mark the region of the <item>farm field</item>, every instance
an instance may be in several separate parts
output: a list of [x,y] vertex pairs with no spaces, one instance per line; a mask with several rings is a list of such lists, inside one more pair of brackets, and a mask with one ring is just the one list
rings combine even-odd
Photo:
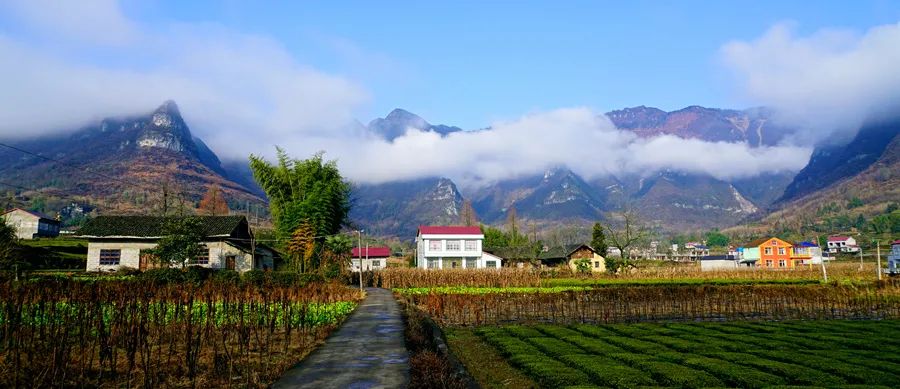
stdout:
[[869,321],[820,320],[814,321],[639,324],[587,325],[488,326],[475,329],[451,328],[446,330],[450,350],[467,366],[470,373],[484,388],[509,387],[504,382],[516,382],[517,387],[539,386],[544,387],[590,386],[622,388],[645,387],[740,387],[755,388],[789,386],[812,387],[895,387],[900,380],[900,320]]
[[363,294],[344,285],[319,282],[288,284],[266,281],[260,284],[237,281],[182,282],[165,284],[140,279],[111,281],[100,279],[90,282],[50,278],[0,284],[0,387],[82,386],[125,387],[266,387],[313,349],[355,309]]

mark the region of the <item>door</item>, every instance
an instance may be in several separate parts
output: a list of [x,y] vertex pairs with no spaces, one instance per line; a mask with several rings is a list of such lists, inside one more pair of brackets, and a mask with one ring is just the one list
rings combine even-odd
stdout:
[[225,257],[225,265],[226,269],[231,270],[235,270],[235,263],[236,259],[234,255],[230,255]]
[[139,254],[139,270],[144,271],[154,267],[155,259],[153,255],[142,251]]

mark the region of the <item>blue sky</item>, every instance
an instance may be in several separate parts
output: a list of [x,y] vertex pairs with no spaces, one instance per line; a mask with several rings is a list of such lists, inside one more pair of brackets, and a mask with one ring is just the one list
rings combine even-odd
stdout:
[[[372,182],[440,176],[484,182],[536,173],[553,166],[567,166],[587,178],[624,172],[647,174],[663,169],[708,174],[724,179],[803,168],[815,144],[852,135],[872,113],[900,113],[900,1],[808,2],[572,2],[275,2],[123,0],[0,0],[0,138],[28,138],[73,130],[106,117],[149,112],[167,99],[175,99],[193,134],[203,139],[223,160],[245,160],[249,153],[271,157],[277,144],[299,157],[325,150],[351,179]],[[616,127],[601,113],[638,104],[674,110],[693,105],[723,108],[773,107],[777,126],[792,129],[778,145],[757,148],[741,142],[730,144],[669,136],[642,138]],[[385,115],[398,106],[436,123],[475,129],[491,126],[493,131],[470,131],[443,137],[411,127],[395,140],[352,124]]]
[[721,46],[732,40],[753,40],[778,22],[792,23],[798,36],[833,27],[862,31],[874,25],[894,23],[900,18],[900,3],[893,1],[688,1],[678,2],[646,1],[620,2],[583,1],[539,2],[518,1],[394,2],[297,2],[179,1],[125,2],[122,6],[125,15],[147,24],[179,22],[220,24],[231,30],[268,36],[278,41],[301,62],[356,80],[369,91],[371,100],[357,112],[363,122],[401,106],[434,122],[478,128],[498,119],[510,119],[529,112],[581,105],[601,111],[642,104],[672,110],[691,105],[738,108],[759,103],[735,91],[717,58]]

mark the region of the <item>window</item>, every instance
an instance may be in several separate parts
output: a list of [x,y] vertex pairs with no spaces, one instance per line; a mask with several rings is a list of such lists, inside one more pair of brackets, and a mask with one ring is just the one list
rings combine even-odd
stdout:
[[429,249],[433,251],[438,251],[442,250],[441,240],[430,240],[429,243]]
[[202,247],[202,251],[200,254],[196,259],[190,263],[194,264],[203,265],[208,265],[209,263],[209,251],[208,247],[204,246]]
[[373,260],[371,261],[372,267],[381,267],[381,261],[379,260]]
[[427,268],[431,269],[435,269],[438,268],[439,264],[439,260],[437,259],[428,259],[427,262]]
[[777,246],[777,241],[775,240],[773,240],[769,243],[773,246]]
[[486,267],[489,268],[496,268],[497,266],[497,265],[496,261],[490,260],[488,261],[486,261]]
[[764,251],[766,255],[771,255],[772,253],[772,248],[770,247],[766,247]]
[[784,255],[785,253],[785,248],[781,247],[779,248],[778,249],[778,254],[780,255]]
[[451,263],[451,268],[454,269],[458,267],[458,262],[454,261],[452,262]]
[[477,241],[473,240],[466,240],[465,243],[465,250],[468,251],[473,251],[477,250]]
[[786,261],[784,260],[779,260],[779,267],[786,267]]
[[594,261],[594,268],[599,268],[600,266],[600,262],[598,261]]
[[468,258],[467,260],[466,258],[465,268],[476,268],[477,263],[476,259],[472,258]]
[[101,249],[100,252],[99,265],[119,265],[121,257],[121,250],[117,249]]
[[766,267],[772,267],[773,265],[773,261],[771,260],[766,260],[765,263],[766,263]]
[[456,240],[450,240],[446,241],[446,250],[449,251],[460,251],[461,247],[460,241]]

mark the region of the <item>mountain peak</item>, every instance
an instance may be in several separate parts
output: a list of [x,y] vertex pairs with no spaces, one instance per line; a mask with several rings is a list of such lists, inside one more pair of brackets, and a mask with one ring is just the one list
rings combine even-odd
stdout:
[[174,100],[169,99],[163,102],[153,113],[163,113],[175,116],[181,116],[179,108]]

